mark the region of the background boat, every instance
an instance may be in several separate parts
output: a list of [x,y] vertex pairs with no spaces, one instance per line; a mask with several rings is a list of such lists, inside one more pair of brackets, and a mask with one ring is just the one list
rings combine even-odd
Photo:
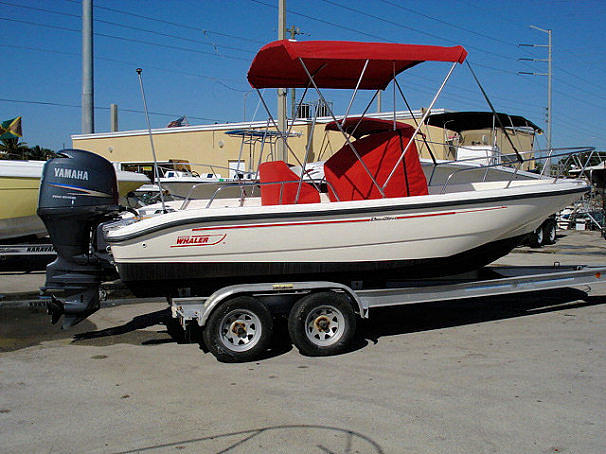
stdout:
[[[24,161],[0,160],[0,241],[20,238],[30,236],[46,236],[46,229],[43,223],[36,213],[41,176],[45,161]],[[149,179],[144,175],[132,172],[117,171],[118,185],[119,192],[122,197],[144,184],[149,183]]]

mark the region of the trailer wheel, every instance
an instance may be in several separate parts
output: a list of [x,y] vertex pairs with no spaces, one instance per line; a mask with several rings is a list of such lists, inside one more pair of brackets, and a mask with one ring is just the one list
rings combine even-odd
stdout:
[[224,302],[211,314],[203,331],[203,340],[206,346],[217,359],[224,362],[243,362],[255,359],[267,349],[272,333],[273,323],[271,314],[267,307],[253,297],[247,296],[240,296]]
[[542,224],[544,244],[551,245],[556,243],[556,223],[553,219],[549,219]]
[[302,354],[312,356],[326,356],[341,353],[348,347],[355,333],[356,319],[350,302],[344,295],[330,291],[308,294],[297,302],[290,311],[288,322],[288,330],[292,341]]
[[530,247],[535,248],[539,248],[544,245],[544,241],[543,226],[541,225],[534,231],[530,234],[529,243]]

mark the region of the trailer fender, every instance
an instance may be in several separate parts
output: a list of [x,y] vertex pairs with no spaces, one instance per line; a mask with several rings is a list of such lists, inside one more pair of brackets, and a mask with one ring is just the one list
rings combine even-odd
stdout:
[[223,302],[234,297],[244,295],[249,295],[253,296],[259,294],[271,295],[280,294],[292,294],[301,293],[302,296],[307,293],[325,290],[335,290],[344,292],[349,298],[355,311],[363,318],[368,318],[368,313],[367,309],[363,304],[361,300],[349,286],[338,283],[323,281],[316,282],[269,283],[251,284],[242,284],[224,287],[216,291],[203,302],[201,310],[197,315],[197,320],[200,327],[205,326],[210,314]]

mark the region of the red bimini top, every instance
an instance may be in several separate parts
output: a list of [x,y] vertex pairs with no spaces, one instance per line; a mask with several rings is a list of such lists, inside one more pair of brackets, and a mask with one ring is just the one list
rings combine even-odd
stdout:
[[384,89],[397,74],[424,61],[464,62],[468,52],[461,46],[448,47],[389,43],[377,43],[334,41],[299,41],[281,40],[267,44],[258,52],[248,72],[248,81],[253,88],[303,88],[310,85],[309,78],[300,60],[302,60],[319,88],[354,89],[367,60],[368,65],[359,87],[361,89]]

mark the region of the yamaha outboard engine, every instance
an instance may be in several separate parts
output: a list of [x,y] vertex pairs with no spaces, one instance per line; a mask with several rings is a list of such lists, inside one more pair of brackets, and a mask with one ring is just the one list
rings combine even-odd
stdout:
[[[57,253],[57,259],[47,266],[45,286],[40,289],[51,294],[52,301],[47,304],[54,325],[64,314],[63,328],[70,327],[84,319],[99,308],[99,286],[102,281],[115,278],[115,271],[107,258],[104,242],[99,224],[115,217],[119,210],[116,173],[111,163],[99,155],[81,150],[70,149],[60,151],[57,157],[47,161],[43,168],[37,213],[43,220]],[[62,294],[62,299],[57,299],[56,294]]]

